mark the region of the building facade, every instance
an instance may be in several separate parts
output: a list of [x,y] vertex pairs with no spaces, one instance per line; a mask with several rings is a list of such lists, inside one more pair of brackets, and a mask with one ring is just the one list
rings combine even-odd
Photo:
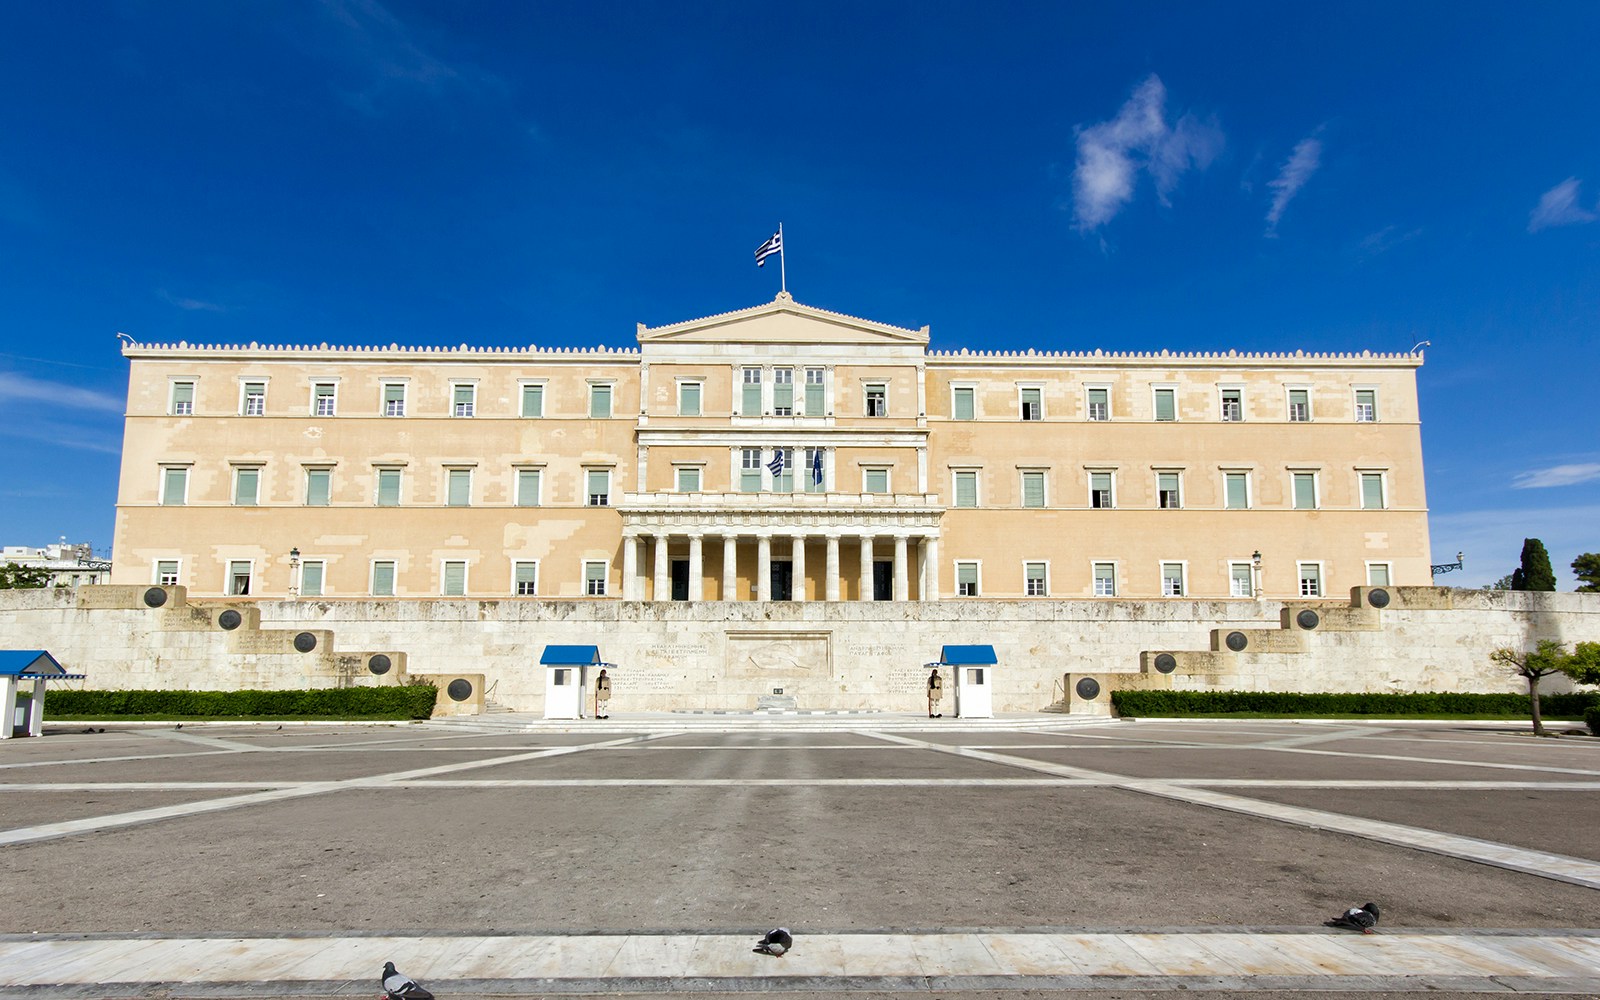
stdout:
[[636,350],[133,345],[113,563],[113,582],[182,584],[193,597],[436,598],[664,601],[879,601],[1343,596],[1358,585],[1429,585],[1431,577],[1414,355],[929,352],[929,334],[807,307],[783,294],[763,306],[637,332]]
[[43,570],[49,575],[46,586],[73,588],[85,585],[110,583],[111,577],[111,565],[109,561],[95,555],[91,543],[68,543],[63,536],[60,542],[38,547],[6,545],[0,548],[0,565],[10,564],[25,568]]

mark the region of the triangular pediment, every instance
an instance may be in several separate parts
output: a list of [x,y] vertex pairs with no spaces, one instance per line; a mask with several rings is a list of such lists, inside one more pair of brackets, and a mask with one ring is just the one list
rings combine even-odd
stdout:
[[747,344],[842,344],[910,347],[925,346],[928,342],[928,327],[913,330],[840,314],[797,303],[785,292],[771,302],[750,308],[654,328],[638,325],[638,340],[641,345],[742,343]]

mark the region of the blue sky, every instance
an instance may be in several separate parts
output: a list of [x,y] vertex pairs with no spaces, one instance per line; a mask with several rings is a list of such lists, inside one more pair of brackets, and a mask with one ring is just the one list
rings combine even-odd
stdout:
[[251,3],[121,2],[0,5],[0,543],[111,542],[126,367],[115,349],[118,330],[144,341],[628,346],[637,322],[660,325],[771,300],[776,269],[753,267],[752,250],[784,222],[790,291],[804,303],[905,326],[930,325],[935,349],[1405,350],[1431,340],[1419,378],[1435,560],[1466,550],[1467,570],[1439,581],[1476,586],[1511,571],[1525,534],[1545,539],[1566,590],[1573,556],[1600,549],[1600,449],[1594,384],[1600,369],[1600,6],[1592,3],[1167,4],[955,3],[434,3],[316,0]]

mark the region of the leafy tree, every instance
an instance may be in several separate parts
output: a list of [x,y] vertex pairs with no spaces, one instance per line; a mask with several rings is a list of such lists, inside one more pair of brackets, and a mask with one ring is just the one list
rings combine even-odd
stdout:
[[0,567],[0,589],[34,589],[47,587],[50,576],[49,571],[41,567],[26,567],[12,562]]
[[1541,540],[1533,538],[1525,539],[1521,554],[1521,565],[1513,575],[1512,589],[1528,591],[1555,591],[1556,581],[1547,550]]
[[1523,652],[1510,648],[1495,649],[1490,655],[1491,660],[1510,669],[1528,681],[1533,731],[1538,736],[1548,735],[1543,726],[1540,705],[1539,682],[1542,677],[1560,673],[1571,677],[1581,683],[1600,683],[1600,643],[1582,642],[1577,644],[1573,653],[1566,653],[1564,644],[1551,640],[1539,640],[1536,650]]
[[1580,555],[1572,562],[1571,567],[1574,573],[1582,583],[1576,588],[1578,592],[1600,592],[1600,553],[1586,553]]
[[1481,589],[1501,591],[1517,589],[1514,585],[1515,573],[1505,575],[1492,583],[1486,585]]

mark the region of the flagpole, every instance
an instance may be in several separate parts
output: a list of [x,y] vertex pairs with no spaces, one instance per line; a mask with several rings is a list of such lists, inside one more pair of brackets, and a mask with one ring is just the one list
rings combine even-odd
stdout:
[[786,268],[782,237],[783,229],[782,223],[780,221],[779,230],[779,243],[781,288],[782,292],[786,294]]

